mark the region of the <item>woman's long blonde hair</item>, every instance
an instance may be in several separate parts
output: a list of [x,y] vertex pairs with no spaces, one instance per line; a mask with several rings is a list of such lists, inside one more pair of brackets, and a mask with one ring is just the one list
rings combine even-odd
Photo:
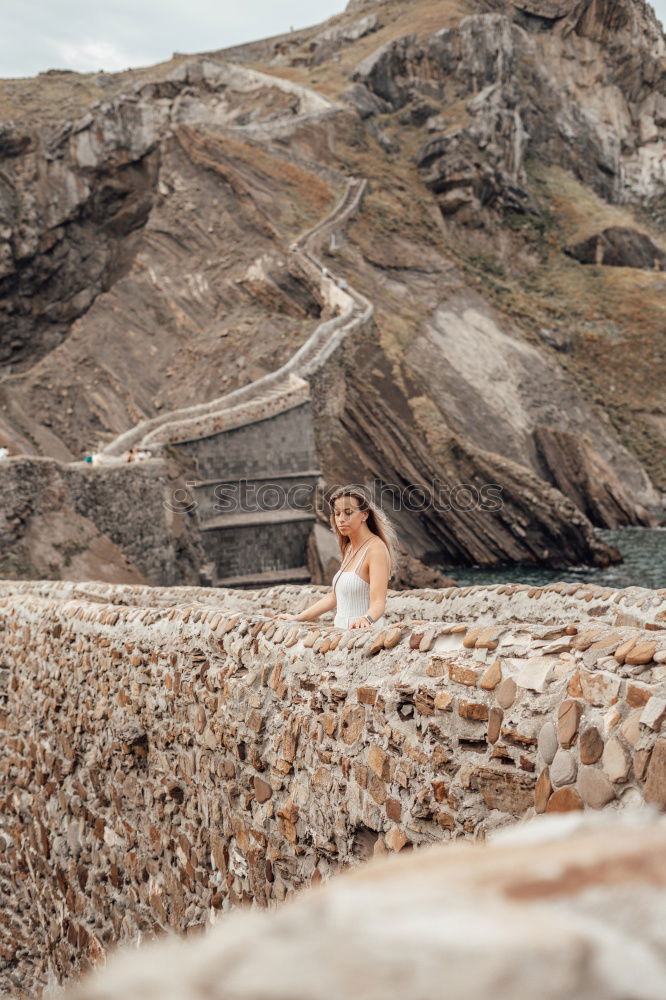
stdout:
[[397,537],[395,530],[383,511],[369,498],[363,487],[356,485],[346,485],[335,488],[327,499],[331,508],[330,521],[332,529],[336,535],[342,559],[344,557],[346,547],[349,543],[345,536],[338,530],[334,514],[334,500],[343,497],[357,498],[360,510],[368,511],[366,523],[371,532],[380,537],[388,549],[390,564],[389,579],[393,576],[396,563]]

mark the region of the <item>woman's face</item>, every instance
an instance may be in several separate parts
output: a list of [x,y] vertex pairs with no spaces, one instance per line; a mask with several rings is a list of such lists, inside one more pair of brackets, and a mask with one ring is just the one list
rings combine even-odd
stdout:
[[356,532],[367,518],[367,511],[361,511],[358,498],[345,496],[334,499],[334,515],[336,526],[342,535],[348,535]]

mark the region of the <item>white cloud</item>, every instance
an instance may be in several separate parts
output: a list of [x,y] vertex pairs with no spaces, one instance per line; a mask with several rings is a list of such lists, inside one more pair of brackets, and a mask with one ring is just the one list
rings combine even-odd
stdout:
[[111,42],[87,40],[73,43],[52,40],[51,43],[58,56],[59,61],[69,68],[81,72],[94,72],[100,70],[105,70],[111,72],[124,70],[138,63]]

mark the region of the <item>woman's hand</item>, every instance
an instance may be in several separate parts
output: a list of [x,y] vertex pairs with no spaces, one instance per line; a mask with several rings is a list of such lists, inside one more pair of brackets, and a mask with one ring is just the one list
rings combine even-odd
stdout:
[[280,613],[278,614],[274,614],[269,617],[272,619],[294,620],[298,620],[296,616],[292,614],[288,613]]
[[366,617],[361,617],[354,620],[349,627],[353,629],[360,628],[365,628],[370,627],[370,623]]

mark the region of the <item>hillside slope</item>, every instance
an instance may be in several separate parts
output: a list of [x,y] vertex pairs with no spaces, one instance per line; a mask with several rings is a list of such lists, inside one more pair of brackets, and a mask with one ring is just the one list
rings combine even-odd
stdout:
[[[664,382],[666,166],[666,47],[650,6],[626,0],[392,3],[354,3],[328,23],[284,37],[114,75],[42,74],[35,80],[1,81],[0,260],[1,337],[0,438],[13,450],[70,461],[146,418],[224,394],[281,365],[328,314],[317,288],[287,252],[295,237],[329,212],[351,174],[371,180],[358,216],[327,251],[331,266],[375,305],[375,342],[350,346],[348,367],[319,447],[325,481],[376,479],[398,485],[500,484],[506,504],[501,527],[485,513],[437,509],[395,515],[412,554],[431,562],[590,561],[607,562],[613,553],[588,541],[569,548],[565,538],[575,508],[595,525],[647,524],[661,516],[659,490],[666,488]],[[619,232],[618,259],[611,261],[603,234]],[[590,263],[577,247],[592,239]],[[526,553],[516,535],[532,536]]]

